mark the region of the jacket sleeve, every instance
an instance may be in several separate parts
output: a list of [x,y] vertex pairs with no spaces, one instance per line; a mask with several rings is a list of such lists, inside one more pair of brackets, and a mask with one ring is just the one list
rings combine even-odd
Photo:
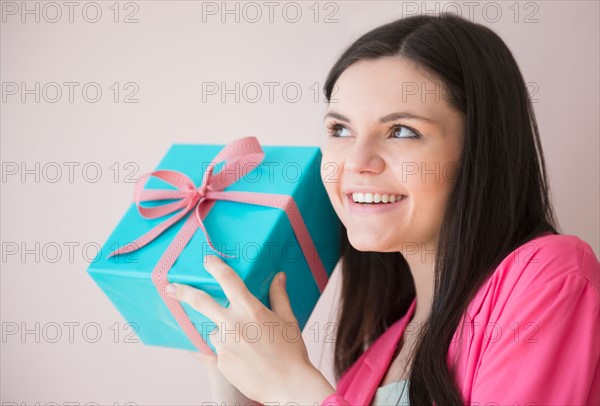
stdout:
[[[597,279],[600,265],[594,255],[588,255],[581,265],[585,270],[568,269],[560,275],[533,286],[506,302],[499,316],[485,326],[487,335],[471,391],[471,405],[493,404],[546,405],[591,405],[600,402],[598,369],[600,353],[599,298]],[[557,262],[549,261],[541,266],[557,266]]]
[[320,406],[351,406],[349,402],[340,395],[335,393],[333,393],[323,400],[323,401]]

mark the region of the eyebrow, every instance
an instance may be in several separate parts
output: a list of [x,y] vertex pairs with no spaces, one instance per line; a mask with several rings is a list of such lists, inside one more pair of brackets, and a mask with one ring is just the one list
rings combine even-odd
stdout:
[[[412,113],[406,112],[396,112],[384,116],[379,119],[379,123],[383,124],[394,121],[400,119],[410,119],[422,121],[434,124],[435,122],[429,118],[417,115]],[[329,111],[324,117],[324,121],[328,117],[336,118],[341,121],[344,121],[351,124],[351,120],[341,114],[334,111]]]

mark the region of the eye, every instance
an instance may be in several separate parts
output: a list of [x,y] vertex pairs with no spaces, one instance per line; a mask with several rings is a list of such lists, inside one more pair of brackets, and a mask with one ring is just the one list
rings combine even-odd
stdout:
[[407,126],[397,124],[393,126],[392,127],[392,133],[395,134],[400,134],[397,136],[393,138],[420,138],[421,134],[417,131]]
[[[394,138],[401,138],[416,139],[421,138],[421,134],[413,128],[404,125],[396,124],[390,127],[390,131]],[[335,138],[344,138],[349,135],[340,135],[338,132],[344,130],[349,131],[346,127],[336,122],[332,122],[327,125],[328,135]]]
[[338,133],[339,130],[343,130],[344,129],[348,132],[347,128],[342,125],[338,123],[332,122],[327,125],[328,135],[332,137],[346,137],[344,136],[340,136]]

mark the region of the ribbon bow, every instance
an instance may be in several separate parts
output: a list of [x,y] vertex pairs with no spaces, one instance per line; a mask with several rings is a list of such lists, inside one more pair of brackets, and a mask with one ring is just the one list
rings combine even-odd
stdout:
[[[224,188],[244,177],[250,171],[249,164],[259,165],[265,155],[255,137],[247,137],[235,141],[225,147],[208,166],[204,174],[201,184],[197,189],[192,180],[183,173],[170,170],[160,170],[151,172],[140,177],[134,191],[134,199],[139,213],[143,218],[153,219],[162,217],[178,210],[182,210],[131,243],[110,253],[110,256],[133,252],[149,243],[191,211],[194,210],[198,227],[202,230],[211,248],[222,256],[231,257],[216,250],[211,242],[202,220],[208,213],[214,204],[211,200],[231,200],[244,201],[240,194],[251,198],[255,193],[241,192],[223,192]],[[143,190],[146,180],[153,176],[160,179],[178,188],[178,190],[161,190],[157,189]],[[140,203],[146,201],[175,200],[182,200],[155,207],[144,207]],[[217,175],[213,175],[215,164],[225,159],[228,163]],[[232,168],[234,175],[223,181],[223,175],[232,174]],[[240,171],[234,170],[242,166]]]
[[[244,137],[227,144],[210,163],[205,171],[201,185],[197,188],[191,179],[181,172],[169,170],[159,170],[140,176],[134,192],[134,200],[141,217],[152,219],[161,217],[179,210],[179,212],[158,225],[134,241],[110,253],[109,257],[136,251],[149,243],[193,210],[195,215],[190,215],[154,268],[151,275],[152,280],[161,297],[188,337],[200,352],[213,353],[209,348],[185,313],[179,302],[165,293],[165,288],[168,283],[167,274],[176,260],[198,228],[202,230],[211,248],[222,256],[232,257],[221,253],[214,248],[202,221],[218,199],[280,208],[285,211],[320,292],[324,289],[329,277],[318,254],[295,202],[291,196],[258,192],[224,191],[226,187],[236,182],[261,163],[264,157],[264,153],[256,137]],[[153,189],[143,190],[145,183],[152,175],[176,187],[178,190]],[[146,201],[177,200],[181,200],[154,207],[144,207],[140,203]],[[225,166],[217,174],[213,173],[215,165],[225,160]]]

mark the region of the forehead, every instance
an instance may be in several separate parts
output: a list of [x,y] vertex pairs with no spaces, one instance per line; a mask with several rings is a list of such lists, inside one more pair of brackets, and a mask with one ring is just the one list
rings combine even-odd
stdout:
[[407,111],[428,117],[435,121],[440,120],[453,109],[444,98],[444,86],[442,81],[420,68],[413,62],[405,58],[397,57],[384,57],[371,60],[361,60],[349,66],[339,77],[334,88],[328,110],[334,110],[344,115],[373,116],[378,117],[382,115],[397,111]]

